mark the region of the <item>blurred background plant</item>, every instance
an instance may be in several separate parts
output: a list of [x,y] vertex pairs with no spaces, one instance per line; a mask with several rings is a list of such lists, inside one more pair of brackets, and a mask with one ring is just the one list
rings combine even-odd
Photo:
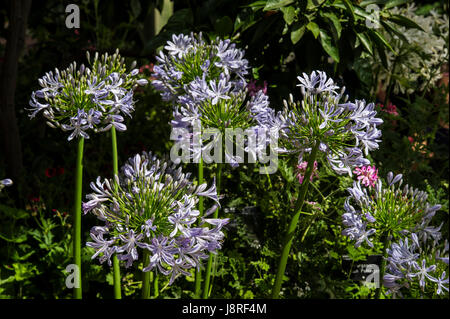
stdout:
[[[66,138],[40,121],[29,121],[26,110],[30,94],[37,88],[36,80],[49,69],[66,66],[73,60],[85,63],[85,50],[113,53],[117,47],[128,64],[135,60],[150,82],[155,54],[173,34],[199,32],[210,38],[231,39],[244,53],[251,66],[252,85],[266,88],[273,109],[282,109],[282,99],[292,91],[297,99],[301,92],[295,87],[297,75],[317,69],[324,70],[355,98],[377,102],[383,135],[379,150],[371,153],[369,159],[383,177],[390,171],[401,173],[410,185],[427,191],[430,201],[443,205],[433,220],[434,227],[442,223],[442,238],[448,238],[448,158],[449,148],[448,76],[448,0],[402,1],[311,0],[299,2],[286,0],[236,1],[229,0],[129,1],[82,0],[76,3],[80,9],[80,29],[68,29],[65,25],[65,3],[54,0],[42,2],[21,0],[3,2],[0,6],[0,135],[0,176],[11,178],[15,183],[0,192],[0,298],[70,298],[72,290],[65,287],[65,267],[70,261],[65,259],[71,246],[70,228],[71,220],[62,214],[71,210],[74,152],[68,152]],[[277,174],[259,175],[258,167],[248,164],[225,173],[222,181],[224,217],[231,217],[223,247],[214,266],[211,298],[267,298],[274,280],[281,237],[290,217],[282,214],[294,203],[298,182],[295,163],[282,160]],[[372,298],[376,292],[354,279],[353,273],[357,264],[371,256],[382,254],[382,243],[374,242],[374,248],[356,248],[349,239],[341,235],[343,206],[347,191],[357,177],[337,177],[325,168],[319,170],[311,185],[309,201],[304,207],[290,255],[282,292],[283,298]],[[172,117],[172,107],[149,85],[136,91],[136,112],[125,123],[129,129],[118,137],[119,165],[132,154],[150,150],[159,156],[168,153],[172,144],[169,123]],[[85,163],[84,190],[98,176],[111,176],[109,134],[93,134],[85,147]],[[86,247],[82,250],[84,298],[112,298],[112,274],[107,266],[90,262],[92,251]],[[193,298],[193,275],[168,287],[163,279],[159,279],[160,293],[158,298]],[[134,298],[141,285],[139,266],[121,274],[125,298]],[[82,224],[84,242],[89,238],[88,231],[96,219],[87,215]],[[420,296],[417,290],[405,291],[402,296],[409,298]],[[379,29],[369,22],[377,15],[380,19]],[[211,180],[213,172],[205,171],[205,180]],[[419,42],[420,37],[425,38],[432,47]],[[187,164],[185,169],[195,172],[195,166]],[[349,267],[342,256],[348,256]]]

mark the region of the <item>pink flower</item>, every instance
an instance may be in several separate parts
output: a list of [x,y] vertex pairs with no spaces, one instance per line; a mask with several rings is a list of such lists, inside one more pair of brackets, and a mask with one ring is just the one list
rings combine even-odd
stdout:
[[389,103],[388,105],[385,109],[384,104],[379,104],[379,106],[383,112],[384,112],[397,116],[399,115],[397,111],[397,109],[396,105],[395,105],[390,102]]
[[378,171],[375,167],[375,166],[365,166],[361,167],[358,167],[352,172],[359,176],[356,179],[360,180],[363,185],[367,187],[374,187],[376,182],[378,179]]
[[257,86],[256,84],[256,80],[250,80],[247,86],[247,90],[248,90],[250,96],[255,96],[258,91],[262,90],[264,94],[267,94],[267,81],[265,81],[263,82],[263,86]]
[[[296,176],[298,179],[301,185],[304,179],[304,175],[306,172],[307,167],[308,163],[307,161],[304,161],[297,165],[297,176]],[[317,161],[315,161],[314,164],[313,171],[311,175],[310,180],[311,182],[313,179],[313,177],[318,177],[317,170]]]

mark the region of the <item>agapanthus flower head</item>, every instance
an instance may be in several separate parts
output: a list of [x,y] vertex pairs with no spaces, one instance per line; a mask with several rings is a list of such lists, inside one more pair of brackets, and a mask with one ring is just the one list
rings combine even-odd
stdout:
[[[448,287],[449,279],[446,273],[448,272],[448,264],[444,261],[448,256],[448,241],[442,244],[437,240],[429,240],[428,238],[420,237],[415,233],[407,232],[404,238],[392,243],[387,250],[387,259],[386,272],[383,278],[384,285],[388,290],[388,294],[392,294],[395,297],[403,295],[401,291],[416,289],[423,296],[424,294],[432,296],[436,293],[438,295],[448,295]],[[438,250],[444,245],[444,250]]]
[[284,109],[277,113],[267,105],[252,109],[252,115],[261,127],[269,127],[277,131],[279,138],[279,153],[298,154],[301,163],[306,152],[310,153],[315,146],[319,149],[318,157],[325,157],[331,167],[339,174],[351,174],[354,167],[366,166],[371,162],[364,157],[370,151],[377,149],[380,141],[381,131],[376,127],[384,121],[376,117],[375,105],[371,103],[367,104],[364,100],[357,100],[349,103],[344,95],[345,88],[341,88],[322,71],[313,71],[310,75],[304,74],[298,77],[303,98],[301,101],[294,102],[294,98],[291,93],[288,101],[284,100]]
[[[307,161],[303,161],[297,165],[297,174],[296,176],[300,184],[302,184],[304,179],[304,175],[305,175],[307,169],[308,163]],[[317,161],[314,161],[313,169],[312,173],[310,177],[310,181],[314,181],[313,180],[314,177],[318,177],[317,169],[318,165]]]
[[[263,89],[256,91],[250,91],[245,77],[248,73],[248,62],[244,57],[244,51],[238,48],[229,40],[216,39],[211,41],[205,40],[201,34],[194,34],[188,35],[174,35],[157,57],[153,75],[156,80],[152,81],[152,85],[160,92],[163,100],[172,102],[174,106],[174,119],[171,123],[172,129],[179,132],[186,131],[184,139],[190,139],[194,133],[194,126],[198,123],[201,130],[216,129],[223,135],[226,129],[240,129],[244,131],[253,127],[257,124],[250,114],[256,109],[263,108],[269,103]],[[218,143],[220,139],[215,139],[204,146],[201,139],[199,142],[200,146],[189,142],[188,146],[191,150],[194,160],[199,157],[199,150],[205,151]],[[225,152],[225,157],[229,158],[228,162],[233,166],[237,166],[237,158]],[[174,133],[182,139],[182,134]],[[220,141],[224,141],[223,137]]]
[[[216,252],[220,247],[225,234],[221,231],[229,219],[216,219],[207,217],[220,204],[214,183],[208,190],[206,184],[195,186],[189,179],[189,174],[183,174],[181,168],[169,161],[160,160],[150,153],[145,152],[129,159],[121,169],[120,174],[113,179],[102,179],[98,177],[95,183],[91,183],[91,187],[94,192],[85,197],[89,200],[83,204],[84,214],[91,212],[104,222],[104,226],[96,226],[91,229],[91,241],[86,244],[96,250],[92,258],[98,257],[101,263],[106,261],[111,264],[111,256],[117,254],[119,260],[125,261],[125,267],[130,267],[146,249],[149,253],[149,260],[144,260],[144,271],[154,270],[165,275],[171,275],[170,283],[180,275],[187,274],[186,269],[201,266],[201,260],[207,258],[209,252]],[[201,217],[196,207],[200,195],[211,199],[216,203]]]
[[123,115],[131,117],[131,113],[134,111],[133,88],[139,85],[147,85],[147,80],[138,78],[139,70],[135,68],[135,61],[131,67],[132,71],[128,72],[124,60],[117,49],[111,56],[106,53],[99,58],[96,52],[92,61],[88,50],[87,55],[89,66],[82,64],[78,67],[75,61],[69,67],[62,71],[56,68],[54,72],[50,71],[37,81],[42,88],[32,93],[29,103],[30,118],[34,118],[40,111],[46,119],[49,126],[53,128],[59,127],[64,131],[70,131],[69,141],[76,137],[89,138],[88,130],[96,132],[109,130],[113,126],[119,131],[126,130]]
[[362,182],[361,183],[361,184],[367,187],[374,187],[376,182],[378,179],[378,169],[376,169],[374,165],[372,166],[368,165],[366,166],[358,167],[357,166],[353,172],[357,176],[357,180]]
[[4,188],[8,186],[11,186],[13,183],[14,182],[10,179],[2,179],[4,180],[0,180],[0,191]]
[[[354,240],[358,241],[362,238],[366,239],[366,227],[370,227],[375,230],[370,234],[381,240],[386,236],[392,236],[392,238],[402,238],[406,232],[415,232],[420,239],[432,237],[439,240],[440,236],[439,228],[430,225],[431,219],[441,207],[441,205],[430,205],[427,201],[428,196],[427,193],[406,185],[402,189],[403,177],[401,174],[395,175],[391,172],[389,172],[385,181],[378,179],[373,188],[369,188],[361,187],[361,180],[355,181],[352,187],[347,189],[350,195],[346,200],[344,207],[345,212],[342,217],[345,228],[343,234]],[[368,242],[369,246],[373,246],[371,242]]]

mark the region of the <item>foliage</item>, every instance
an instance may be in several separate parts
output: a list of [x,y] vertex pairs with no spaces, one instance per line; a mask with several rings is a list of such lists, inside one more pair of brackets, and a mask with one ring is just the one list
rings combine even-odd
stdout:
[[[155,54],[173,34],[200,32],[208,39],[229,39],[245,52],[253,79],[259,85],[266,81],[272,109],[281,110],[283,99],[292,91],[296,99],[301,93],[295,86],[297,76],[317,69],[325,71],[347,88],[345,93],[357,99],[377,100],[377,116],[383,118],[381,146],[367,157],[383,177],[390,171],[401,173],[411,186],[427,191],[429,202],[443,205],[432,221],[435,227],[441,225],[442,238],[448,238],[449,150],[448,80],[445,76],[447,60],[434,65],[427,55],[421,55],[420,63],[432,67],[442,79],[419,90],[393,90],[405,81],[395,75],[390,85],[381,85],[380,79],[373,78],[373,60],[385,71],[392,57],[398,57],[399,48],[393,40],[405,31],[416,33],[423,27],[417,20],[399,15],[408,1],[383,1],[317,0],[301,1],[279,0],[237,2],[229,0],[175,1],[173,13],[158,33],[155,28],[155,8],[162,12],[166,1],[80,1],[81,29],[75,30],[64,27],[64,6],[60,1],[52,0],[41,4],[33,1],[24,50],[19,62],[16,96],[16,112],[23,148],[26,183],[5,187],[0,194],[0,298],[71,298],[73,292],[65,286],[66,266],[71,263],[71,212],[75,154],[67,150],[67,136],[49,128],[41,121],[29,121],[26,110],[31,92],[37,89],[37,79],[49,69],[64,67],[74,60],[85,63],[85,50],[113,53],[118,47],[128,66],[136,59],[141,75],[151,82]],[[224,170],[222,179],[221,218],[231,218],[224,230],[224,243],[213,264],[212,298],[269,298],[275,277],[281,244],[298,192],[297,161],[282,158],[276,174],[260,174],[258,165],[246,164]],[[342,235],[344,202],[356,176],[338,176],[319,162],[295,235],[283,284],[282,298],[374,298],[377,292],[354,277],[357,266],[374,256],[384,253],[381,238],[373,241],[374,247],[354,247],[354,242]],[[118,136],[119,165],[134,154],[149,150],[159,156],[168,154],[173,143],[170,139],[172,109],[151,86],[137,88],[134,94],[136,100],[134,116],[125,120],[127,131]],[[99,176],[112,177],[110,137],[109,133],[91,135],[85,146],[83,188],[87,194],[90,182]],[[94,250],[85,246],[82,251],[83,283],[83,298],[113,298],[111,268],[91,260]],[[194,272],[191,268],[192,277],[180,278],[169,287],[169,278],[158,276],[159,298],[193,298]],[[143,263],[122,272],[123,298],[138,298],[140,292]],[[416,15],[426,17],[432,9],[443,15],[448,8],[444,1],[416,1]],[[437,298],[430,292],[424,292],[418,284],[402,292],[404,298]],[[365,23],[370,17],[370,4],[379,6],[380,29],[372,29]],[[6,38],[9,7],[0,8],[0,38]],[[96,218],[88,215],[82,221],[84,244],[89,238],[89,230]],[[0,180],[8,177],[3,165],[4,154],[0,154]],[[193,164],[186,164],[182,171],[192,172],[195,178],[197,167]],[[214,171],[205,170],[205,180],[212,180]],[[5,55],[4,41],[0,41],[0,57]],[[395,106],[395,111],[387,112],[389,103]],[[396,69],[397,76],[407,72]],[[393,298],[382,293],[381,298]]]

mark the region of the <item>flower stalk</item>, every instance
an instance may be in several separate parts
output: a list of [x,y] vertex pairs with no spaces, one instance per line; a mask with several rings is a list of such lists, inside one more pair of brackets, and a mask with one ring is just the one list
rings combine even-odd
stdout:
[[[211,271],[212,267],[213,259],[214,257],[212,253],[210,253],[208,260],[206,271],[204,286],[203,293],[203,299],[208,299],[210,292]],[[217,163],[216,172],[216,186],[217,196],[219,196],[220,192],[222,174],[222,170],[223,164],[221,163]],[[214,211],[213,215],[213,219],[217,219],[218,218],[219,208],[218,208]]]
[[[379,273],[379,277],[381,280],[384,276],[387,260],[387,255],[388,255],[387,251],[391,244],[391,235],[390,231],[388,231],[385,238],[384,237],[383,246],[383,251],[381,265]],[[380,298],[382,287],[381,283],[377,290],[375,295],[375,299],[380,299]]]
[[308,164],[305,175],[304,181],[301,186],[299,192],[294,211],[296,211],[289,225],[287,233],[285,237],[276,277],[273,289],[272,290],[272,299],[278,299],[281,288],[283,276],[285,272],[287,261],[297,225],[308,189],[310,182],[310,178],[312,174],[317,153],[319,147],[319,143],[316,143],[312,150],[310,155],[308,159]]
[[[112,260],[113,268],[114,291],[114,295],[115,299],[121,299],[121,286],[120,282],[121,282],[119,261],[116,255],[114,255]],[[114,176],[118,175],[118,163],[117,144],[117,140],[115,127],[113,126],[111,129],[112,150],[113,158],[113,172]],[[116,190],[117,188],[118,184],[117,186],[116,184]]]
[[79,286],[74,288],[74,299],[82,299],[81,271],[81,216],[82,194],[82,182],[83,166],[82,162],[83,160],[84,138],[80,137],[78,140],[76,170],[75,193],[75,203],[73,219],[74,226],[73,235],[73,242],[74,262],[77,266],[78,270],[79,271],[75,274],[78,275],[77,281]]
[[[195,285],[194,296],[196,299],[200,298],[201,294],[201,290],[202,274],[201,269],[197,269],[195,275]],[[200,156],[198,168],[198,183],[199,185],[203,183],[203,160],[201,156]],[[199,198],[198,209],[200,213],[200,216],[203,216],[204,209],[203,198],[201,197]]]
[[[150,278],[151,272],[149,271],[142,273],[142,293],[141,298],[144,299],[150,299],[151,286],[150,285]],[[148,250],[144,250],[143,254],[143,258],[144,262],[149,259],[149,257],[150,255]]]

